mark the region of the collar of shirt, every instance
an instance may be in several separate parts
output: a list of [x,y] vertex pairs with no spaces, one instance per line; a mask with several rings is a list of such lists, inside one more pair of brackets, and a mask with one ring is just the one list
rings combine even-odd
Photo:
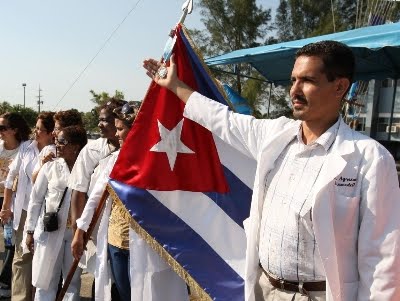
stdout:
[[332,126],[313,142],[312,143],[308,145],[304,144],[302,137],[302,125],[300,124],[298,133],[297,134],[297,138],[299,145],[303,148],[316,147],[314,146],[319,145],[324,148],[327,153],[328,151],[332,145],[335,139],[340,125],[341,119],[342,118],[338,118],[338,120]]

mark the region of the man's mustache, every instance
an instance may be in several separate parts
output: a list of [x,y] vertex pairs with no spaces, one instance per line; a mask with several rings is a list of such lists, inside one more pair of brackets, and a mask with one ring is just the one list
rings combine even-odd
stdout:
[[303,96],[299,95],[295,95],[291,98],[292,100],[292,102],[296,100],[307,103],[307,99]]

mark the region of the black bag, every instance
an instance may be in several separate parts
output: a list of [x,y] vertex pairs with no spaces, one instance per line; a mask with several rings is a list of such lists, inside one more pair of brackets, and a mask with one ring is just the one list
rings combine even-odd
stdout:
[[67,191],[68,187],[66,187],[63,194],[62,198],[56,212],[45,212],[44,216],[43,217],[44,231],[47,232],[52,232],[58,230],[58,213],[62,205],[65,195]]
[[47,232],[52,232],[58,230],[58,212],[46,212],[43,217],[44,231]]

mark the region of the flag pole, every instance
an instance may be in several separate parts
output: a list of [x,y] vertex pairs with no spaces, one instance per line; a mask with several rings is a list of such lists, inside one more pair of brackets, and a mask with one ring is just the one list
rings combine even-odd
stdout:
[[182,7],[183,13],[178,23],[179,25],[179,23],[183,24],[186,18],[187,14],[190,14],[192,12],[193,6],[193,0],[189,0],[185,2]]
[[[106,186],[104,190],[94,214],[91,222],[85,236],[84,235],[84,240],[83,247],[85,248],[88,242],[88,241],[92,234],[96,224],[100,217],[104,207],[107,199],[109,195],[109,193]],[[62,301],[68,288],[73,277],[77,267],[78,267],[79,261],[80,260],[75,259],[74,260],[66,278],[63,285],[61,290],[56,298],[56,301]]]

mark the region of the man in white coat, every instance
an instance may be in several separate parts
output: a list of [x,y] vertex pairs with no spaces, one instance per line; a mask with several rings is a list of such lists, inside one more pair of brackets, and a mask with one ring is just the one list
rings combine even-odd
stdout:
[[304,46],[297,53],[291,77],[292,85],[290,94],[295,120],[282,117],[275,120],[257,120],[252,117],[234,113],[224,106],[197,93],[177,78],[173,56],[166,73],[160,62],[152,59],[145,60],[143,64],[148,74],[157,83],[173,92],[186,104],[183,116],[200,124],[248,156],[257,160],[257,166],[250,215],[245,222],[247,241],[245,285],[245,300],[333,300],[337,301],[400,300],[400,192],[394,160],[388,151],[376,141],[350,129],[341,118],[339,113],[343,99],[350,87],[354,71],[354,57],[350,49],[343,44],[332,41],[323,41]]

